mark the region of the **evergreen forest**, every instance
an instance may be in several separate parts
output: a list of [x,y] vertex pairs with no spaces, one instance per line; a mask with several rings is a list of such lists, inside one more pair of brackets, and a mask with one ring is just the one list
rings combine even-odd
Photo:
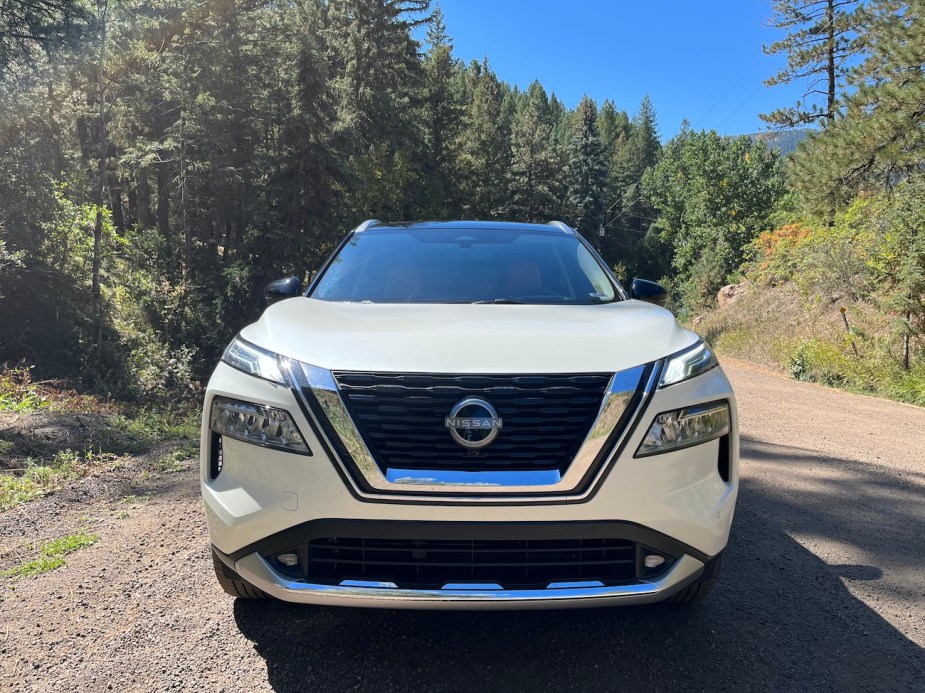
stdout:
[[787,57],[787,68],[768,78],[768,87],[797,80],[808,85],[805,98],[764,115],[770,130],[809,132],[786,157],[762,137],[730,137],[684,125],[672,138],[661,135],[655,103],[584,99],[570,107],[539,81],[520,88],[496,73],[489,58],[467,63],[458,58],[438,4],[420,0],[0,0],[0,361],[37,379],[63,378],[99,393],[143,402],[192,398],[233,334],[263,310],[262,287],[273,279],[294,274],[306,280],[348,231],[369,217],[387,221],[430,219],[564,220],[590,239],[623,282],[637,276],[660,281],[671,291],[671,309],[736,354],[769,337],[749,330],[745,317],[718,316],[717,291],[731,283],[751,286],[750,321],[762,315],[755,302],[771,300],[838,317],[838,333],[789,335],[772,356],[798,376],[879,392],[878,382],[902,383],[886,394],[925,403],[925,0],[774,0],[767,13],[786,37],[764,49]]

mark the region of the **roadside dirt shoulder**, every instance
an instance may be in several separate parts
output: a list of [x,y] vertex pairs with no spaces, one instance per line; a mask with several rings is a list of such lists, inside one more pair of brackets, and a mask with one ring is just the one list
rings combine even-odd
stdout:
[[925,522],[925,408],[867,396],[857,395],[816,384],[794,381],[781,372],[747,362],[725,358],[722,364],[737,393],[742,439],[742,484],[774,503],[780,516],[773,518],[791,536],[833,568],[851,593],[874,607],[889,622],[920,646],[925,646],[925,565],[921,550]]

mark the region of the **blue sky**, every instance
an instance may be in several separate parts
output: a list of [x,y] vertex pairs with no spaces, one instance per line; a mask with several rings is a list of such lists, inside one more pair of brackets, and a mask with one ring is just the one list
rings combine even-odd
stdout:
[[762,82],[786,62],[783,56],[765,56],[761,48],[782,34],[766,26],[771,15],[771,0],[439,0],[456,56],[466,62],[486,56],[501,79],[524,88],[537,78],[569,107],[574,107],[585,92],[599,102],[608,97],[632,115],[645,94],[650,96],[657,112],[660,134],[664,140],[677,133],[684,117],[697,129],[715,129],[722,134],[743,134],[767,129],[757,114],[795,103],[802,92],[800,84],[767,88]]

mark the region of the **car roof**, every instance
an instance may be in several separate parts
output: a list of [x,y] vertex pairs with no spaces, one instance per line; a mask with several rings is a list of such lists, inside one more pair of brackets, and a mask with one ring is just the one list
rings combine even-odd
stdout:
[[501,221],[477,221],[456,220],[452,221],[431,221],[391,222],[387,223],[375,221],[365,223],[358,228],[356,232],[374,233],[378,230],[403,229],[416,231],[459,230],[469,230],[502,231],[524,233],[562,234],[564,231],[563,226],[549,224]]

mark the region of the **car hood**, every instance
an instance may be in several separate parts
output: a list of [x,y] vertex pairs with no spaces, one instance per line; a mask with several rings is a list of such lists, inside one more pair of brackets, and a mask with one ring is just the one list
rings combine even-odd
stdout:
[[242,330],[241,336],[254,344],[288,357],[331,370],[440,373],[501,373],[614,372],[662,358],[694,344],[698,336],[680,327],[668,310],[636,300],[597,305],[575,306],[480,304],[384,304],[327,302],[299,296],[270,306],[258,321]]

